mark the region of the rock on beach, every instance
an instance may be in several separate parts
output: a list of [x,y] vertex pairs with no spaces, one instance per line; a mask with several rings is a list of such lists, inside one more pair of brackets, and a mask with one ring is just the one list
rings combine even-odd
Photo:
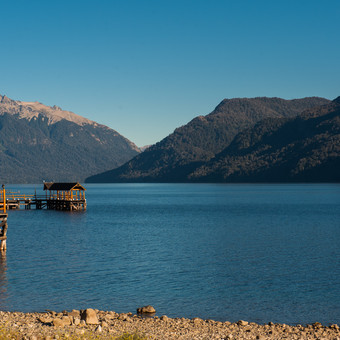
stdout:
[[81,313],[81,320],[83,320],[89,325],[98,325],[99,323],[96,311],[90,308],[85,310]]
[[154,307],[150,305],[148,305],[143,307],[137,308],[137,313],[142,314],[152,314],[156,313],[156,311]]

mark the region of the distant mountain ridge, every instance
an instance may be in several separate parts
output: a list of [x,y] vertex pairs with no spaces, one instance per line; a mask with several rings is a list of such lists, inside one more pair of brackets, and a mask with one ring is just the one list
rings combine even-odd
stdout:
[[208,162],[196,169],[189,177],[188,181],[207,182],[340,182],[340,96],[331,103],[320,107],[307,110],[295,118],[282,119],[278,118],[263,120],[253,127],[238,134],[230,145]]
[[151,147],[122,166],[118,168],[87,178],[86,182],[185,182],[190,181],[190,175],[199,167],[203,165],[228,146],[236,135],[245,129],[250,128],[260,121],[267,118],[287,118],[296,116],[306,109],[330,103],[327,99],[317,97],[289,100],[278,98],[257,97],[259,98],[245,98],[225,99],[209,114],[205,116],[198,116],[187,124],[178,128],[170,135]]
[[16,115],[20,118],[25,118],[29,120],[36,118],[40,115],[47,118],[48,124],[52,124],[57,122],[63,119],[70,121],[79,125],[91,124],[98,127],[99,124],[83,117],[75,114],[72,112],[63,110],[59,107],[55,105],[51,107],[38,102],[26,102],[16,101],[9,98],[5,96],[0,95],[0,114],[8,113],[9,114]]
[[0,95],[0,180],[4,183],[39,183],[43,180],[54,181],[82,181],[91,174],[116,167],[126,162],[140,152],[137,146],[114,130],[68,111],[63,110],[56,106],[50,107],[40,103],[22,102],[13,100],[5,96]]

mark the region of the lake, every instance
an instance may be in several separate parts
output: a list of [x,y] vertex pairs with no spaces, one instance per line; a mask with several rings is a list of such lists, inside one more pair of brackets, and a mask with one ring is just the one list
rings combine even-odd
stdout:
[[[86,184],[87,212],[69,212],[38,210],[9,211],[7,253],[0,261],[0,310],[21,311],[67,310],[89,308],[134,313],[137,307],[150,304],[155,307],[159,316],[165,314],[170,317],[196,317],[234,322],[241,319],[260,323],[277,322],[290,324],[320,322],[326,325],[340,322],[340,184],[247,185],[228,184]],[[7,189],[24,193],[42,192],[42,185],[6,185]]]

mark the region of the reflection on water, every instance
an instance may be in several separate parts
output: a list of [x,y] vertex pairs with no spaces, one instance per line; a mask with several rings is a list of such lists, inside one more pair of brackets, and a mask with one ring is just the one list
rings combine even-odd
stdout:
[[7,310],[7,297],[8,299],[7,289],[8,283],[6,274],[7,270],[7,265],[6,252],[0,252],[0,310]]

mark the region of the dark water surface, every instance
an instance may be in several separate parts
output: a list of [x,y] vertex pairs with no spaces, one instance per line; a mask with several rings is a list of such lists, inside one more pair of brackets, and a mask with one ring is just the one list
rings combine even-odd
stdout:
[[[171,317],[196,317],[235,321],[242,319],[262,323],[271,321],[292,324],[318,321],[325,324],[340,323],[340,185],[241,185],[169,184],[120,184],[98,185],[86,185],[88,208],[86,212],[74,213],[50,211],[10,211],[6,257],[0,259],[0,310],[40,311],[51,309],[58,311],[85,308],[89,307],[120,312],[134,312],[137,307],[151,303],[157,310],[157,315],[165,314]],[[7,188],[33,194],[35,188],[41,190],[41,185],[32,186],[12,185]]]

